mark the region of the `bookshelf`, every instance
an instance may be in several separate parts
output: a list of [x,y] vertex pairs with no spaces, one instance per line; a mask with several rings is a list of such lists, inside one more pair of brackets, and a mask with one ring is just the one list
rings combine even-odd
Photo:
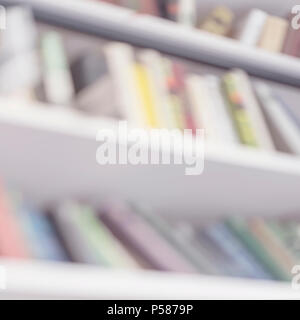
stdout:
[[[235,40],[228,38],[216,36],[196,29],[191,29],[163,19],[144,15],[138,15],[127,9],[104,3],[87,0],[32,0],[14,1],[0,0],[0,4],[25,3],[33,6],[36,16],[42,20],[97,35],[113,39],[126,41],[136,45],[154,48],[166,53],[175,55],[225,68],[240,67],[252,75],[289,84],[296,86],[300,86],[300,59],[281,54],[267,52],[258,48],[251,48],[242,44]],[[292,1],[290,9],[294,3]]]
[[[19,187],[30,201],[42,207],[66,197],[84,197],[97,206],[105,198],[113,196],[122,198],[137,199],[141,202],[151,203],[156,212],[160,214],[186,215],[192,218],[221,215],[265,216],[300,213],[300,157],[278,153],[269,153],[242,146],[231,147],[207,144],[205,151],[205,172],[199,176],[184,176],[184,165],[156,166],[99,166],[95,159],[97,147],[96,134],[100,128],[116,129],[117,120],[106,118],[93,118],[77,112],[66,106],[61,107],[28,102],[1,97],[0,104],[6,107],[0,108],[0,144],[4,151],[0,158],[1,177]],[[5,1],[0,0],[0,4],[27,3],[32,5],[37,16],[42,20],[97,35],[130,42],[135,45],[151,47],[166,53],[224,68],[241,67],[252,75],[296,86],[300,86],[300,60],[286,55],[269,53],[256,48],[248,48],[234,40],[183,27],[174,23],[150,16],[138,16],[129,10],[102,3],[92,3],[88,0],[39,0]],[[131,298],[159,298],[164,299],[179,298],[262,298],[300,298],[299,293],[292,290],[290,284],[192,275],[193,276],[141,271],[118,271],[73,264],[61,264],[26,261],[0,260],[0,265],[6,266],[8,271],[8,290],[0,294],[0,298],[18,297]]]
[[7,281],[7,290],[0,292],[0,299],[32,299],[36,298],[43,299],[63,299],[67,298],[78,299],[151,299],[159,300],[164,299],[263,299],[300,299],[300,292],[292,289],[291,285],[278,282],[261,281],[194,275],[188,275],[161,273],[149,271],[139,271],[111,270],[76,264],[61,264],[28,261],[0,260],[0,264],[6,267]]
[[[104,197],[117,195],[122,198],[137,199],[142,202],[151,203],[157,212],[179,215],[187,212],[196,217],[208,215],[232,214],[259,215],[273,215],[295,213],[299,212],[300,206],[299,194],[300,184],[300,161],[298,157],[277,153],[271,154],[245,147],[236,147],[231,149],[207,145],[205,152],[205,165],[204,174],[197,176],[185,176],[183,165],[154,166],[108,165],[102,166],[96,163],[96,151],[99,144],[96,140],[96,132],[102,128],[116,128],[117,122],[111,119],[87,117],[65,108],[35,104],[29,105],[23,101],[7,100],[1,98],[0,104],[7,106],[0,109],[0,144],[5,152],[0,159],[0,166],[5,179],[18,186],[33,200],[38,201],[41,205],[68,196],[86,196],[93,202],[100,202]],[[43,190],[40,185],[47,185],[47,191]],[[168,190],[163,196],[161,190]],[[22,166],[18,165],[22,158]],[[32,172],[36,173],[33,177]]]

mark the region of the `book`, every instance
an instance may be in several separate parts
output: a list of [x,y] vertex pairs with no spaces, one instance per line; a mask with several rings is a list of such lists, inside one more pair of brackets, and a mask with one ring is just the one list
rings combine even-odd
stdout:
[[250,120],[256,137],[258,147],[271,151],[275,149],[274,144],[262,111],[260,107],[256,97],[250,80],[247,73],[240,69],[236,69],[233,71],[233,75],[236,79],[237,91],[241,94],[242,98],[242,103],[246,110]]
[[17,258],[30,258],[30,252],[25,240],[21,227],[13,212],[13,208],[10,202],[9,197],[5,192],[3,187],[4,186],[0,185],[0,255]]
[[64,46],[63,40],[58,32],[50,31],[42,35],[41,43],[41,47],[43,66],[43,85],[47,102],[63,106],[67,106],[71,104],[74,94],[74,87],[70,69]]
[[234,14],[228,7],[224,6],[216,6],[210,13],[199,26],[199,28],[205,31],[219,35],[226,36],[231,32],[232,25],[234,17]]
[[268,16],[267,13],[259,9],[255,8],[250,10],[250,11],[247,15],[237,27],[237,31],[234,37],[242,43],[249,46],[256,46],[261,36],[264,27]]
[[21,195],[14,194],[12,197],[12,204],[14,208],[14,214],[19,224],[27,247],[32,258],[59,261],[69,261],[66,253],[58,238],[52,223],[49,218],[45,213],[39,212],[33,209],[25,203]]
[[127,44],[114,42],[105,46],[104,50],[110,75],[115,89],[116,103],[120,111],[120,114],[122,118],[127,120],[131,126],[136,127],[143,128],[147,126],[147,121],[142,106],[142,102],[139,96],[137,88],[134,70],[135,58],[133,48]]
[[249,229],[247,221],[236,217],[237,218],[231,218],[226,220],[226,224],[233,234],[239,238],[240,240],[247,248],[253,254],[275,279],[285,281],[289,281],[290,277],[277,261],[273,259],[273,258],[269,251],[264,247],[263,247],[261,243],[256,237]]
[[150,128],[154,128],[158,127],[158,120],[156,112],[153,90],[151,86],[152,85],[150,77],[150,73],[149,73],[147,68],[142,65],[143,64],[136,63],[134,66],[135,83],[141,103],[141,108],[143,108],[144,116],[146,120],[146,126]]
[[223,96],[220,90],[220,81],[215,76],[209,75],[202,76],[198,75],[191,75],[186,76],[186,88],[197,128],[204,129],[204,133],[207,140],[214,143],[235,143],[239,142],[235,127],[231,119],[230,114],[225,105]]
[[222,83],[224,92],[225,100],[229,109],[233,119],[240,138],[241,143],[251,146],[258,147],[257,134],[254,130],[249,113],[244,103],[244,98],[238,88],[239,83],[235,76],[233,72],[229,72],[224,75]]
[[289,17],[288,22],[289,20],[289,24],[287,32],[283,46],[282,51],[285,54],[293,56],[298,57],[300,56],[300,39],[299,30],[295,30],[292,26],[291,21],[293,19],[294,15],[291,14]]
[[0,68],[0,91],[2,94],[9,95],[18,96],[24,99],[32,101],[35,97],[35,87],[39,84],[41,77],[38,54],[36,46],[37,44],[37,32],[35,23],[32,12],[27,6],[13,6],[7,9],[6,18],[6,22],[7,26],[5,32],[2,32],[1,43]]
[[78,220],[78,215],[80,215],[81,209],[79,205],[76,202],[71,201],[58,204],[51,212],[51,218],[56,229],[62,244],[63,244],[66,251],[71,260],[78,263],[83,263],[95,265],[100,265],[104,266],[105,262],[101,258],[99,255],[95,254],[93,248],[87,240],[82,226]]
[[275,220],[270,220],[265,223],[268,225],[269,229],[278,239],[283,245],[289,254],[296,260],[296,264],[298,264],[300,260],[300,225],[298,221],[292,222],[288,220],[287,221]]
[[196,127],[196,128],[205,130],[204,134],[207,139],[214,141],[218,140],[214,124],[212,105],[212,101],[210,99],[206,83],[203,77],[199,75],[189,74],[185,80],[186,88],[191,107],[192,112]]
[[213,117],[215,118],[216,124],[216,130],[218,130],[218,139],[224,143],[237,144],[239,140],[237,132],[234,126],[233,120],[229,113],[228,109],[225,103],[225,99],[221,87],[221,81],[219,77],[212,75],[203,76],[207,86],[208,93],[210,97],[212,105],[212,110],[214,113]]
[[148,224],[137,214],[129,207],[122,203],[113,203],[100,216],[101,220],[108,226],[115,236],[127,246],[131,247],[133,251],[154,268],[160,270],[183,272],[195,272],[197,269],[176,250],[154,229]]
[[178,6],[178,10],[177,21],[178,22],[183,25],[190,27],[196,26],[197,18],[196,11],[197,13],[196,6],[196,0],[179,0]]
[[149,77],[149,85],[151,89],[151,93],[153,98],[153,103],[154,111],[156,115],[157,125],[160,128],[164,128],[171,129],[176,127],[176,119],[173,113],[172,106],[170,102],[168,89],[167,84],[166,76],[163,64],[163,59],[160,53],[154,50],[148,50],[141,50],[138,54],[138,60],[147,70]]
[[224,222],[220,221],[221,222],[216,222],[204,227],[203,232],[207,234],[210,238],[218,244],[221,248],[230,258],[230,263],[236,265],[236,270],[234,274],[239,274],[244,277],[248,277],[260,279],[272,279],[272,276],[267,272],[256,258],[246,248],[230,231],[227,227]]
[[139,214],[142,218],[154,228],[177,250],[189,261],[195,266],[199,272],[203,272],[207,274],[218,274],[219,270],[215,267],[216,263],[212,265],[210,261],[206,258],[207,253],[203,253],[199,248],[199,245],[196,240],[196,247],[190,243],[196,239],[191,237],[195,235],[186,224],[182,225],[180,222],[176,222],[168,221],[167,219],[154,214],[149,208],[144,205],[138,204],[140,205],[134,204],[133,207]]
[[84,234],[86,238],[93,250],[97,255],[101,256],[101,260],[105,262],[105,264],[112,267],[129,268],[138,268],[138,265],[134,259],[130,255],[126,250],[124,246],[114,237],[110,231],[97,217],[94,211],[89,207],[85,205],[81,205],[81,211],[78,216],[78,220],[79,224],[83,227]]
[[278,98],[274,94],[271,88],[266,84],[262,82],[256,81],[254,84],[256,92],[259,98],[262,107],[265,113],[267,119],[271,134],[273,135],[273,139],[277,149],[281,150],[279,151],[290,152],[300,154],[300,123],[297,122],[297,117],[293,116]]
[[[265,23],[261,36],[258,43],[258,47],[273,52],[280,52],[282,49],[287,31],[288,27],[288,21],[279,17],[272,16],[268,16]],[[273,35],[275,34],[276,36]]]
[[175,63],[168,58],[164,57],[164,65],[166,76],[167,85],[169,93],[169,97],[172,108],[173,115],[175,119],[175,127],[181,130],[187,127],[185,115],[185,108],[182,93],[183,88],[180,76],[176,70],[177,68]]
[[267,225],[262,218],[254,218],[249,220],[248,225],[250,230],[256,237],[260,242],[263,247],[268,251],[270,255],[282,269],[286,274],[287,278],[291,276],[291,271],[292,267],[296,264],[296,261],[284,246],[279,240],[277,236],[269,229]]

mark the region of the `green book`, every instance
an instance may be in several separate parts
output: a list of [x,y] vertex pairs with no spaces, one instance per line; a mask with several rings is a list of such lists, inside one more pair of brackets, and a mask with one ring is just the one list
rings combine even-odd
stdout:
[[286,249],[293,257],[299,264],[300,260],[300,227],[298,223],[285,222],[275,221],[268,221],[267,224],[269,228],[277,237],[281,242]]
[[81,207],[81,211],[77,218],[78,223],[82,226],[86,239],[89,243],[95,254],[103,261],[105,265],[113,267],[130,268],[138,268],[138,264],[131,256],[119,241],[101,221],[90,207],[82,205]]
[[59,33],[51,31],[53,32],[48,32],[42,35],[41,44],[41,49],[43,65],[43,82],[45,94],[47,102],[55,104],[64,105],[69,105],[72,101],[74,94],[74,86],[68,61],[64,47],[63,40]]
[[243,98],[238,90],[238,87],[234,78],[233,74],[228,73],[223,77],[223,81],[222,81],[225,99],[237,130],[239,134],[240,140],[243,144],[257,147],[258,145],[257,139],[249,117],[248,113],[243,104]]
[[286,273],[277,263],[272,257],[270,253],[264,247],[261,243],[252,233],[247,226],[247,222],[242,219],[238,218],[233,218],[226,220],[226,224],[232,233],[236,235],[250,252],[253,254],[266,270],[270,272],[270,273],[275,279],[285,281],[291,281],[291,276]]

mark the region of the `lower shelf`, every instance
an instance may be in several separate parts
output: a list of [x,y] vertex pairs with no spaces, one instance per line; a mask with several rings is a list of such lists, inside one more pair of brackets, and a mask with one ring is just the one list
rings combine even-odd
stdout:
[[73,264],[69,263],[61,263],[29,261],[21,261],[6,259],[1,259],[0,264],[6,271],[6,289],[0,292],[0,299],[83,299],[300,299],[300,291],[293,290],[290,283],[237,279],[197,275],[187,275],[148,271],[132,271],[104,269],[99,267]]

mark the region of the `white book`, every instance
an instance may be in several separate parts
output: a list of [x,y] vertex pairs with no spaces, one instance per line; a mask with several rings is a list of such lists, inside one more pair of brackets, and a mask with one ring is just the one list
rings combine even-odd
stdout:
[[186,88],[191,107],[192,115],[193,115],[196,128],[200,129],[204,129],[204,133],[206,138],[211,141],[218,142],[223,140],[218,131],[218,127],[216,123],[216,119],[213,101],[210,94],[209,89],[207,85],[206,80],[203,76],[197,75],[188,75],[185,80]]
[[109,72],[112,78],[113,84],[116,89],[116,102],[120,109],[121,116],[125,119],[134,127],[145,127],[148,125],[143,111],[142,102],[139,96],[134,73],[134,66],[135,60],[133,48],[129,45],[122,43],[118,43],[114,42],[107,45],[104,50],[108,64]]
[[1,51],[2,55],[9,55],[9,56],[17,54],[20,52],[30,50],[36,46],[38,35],[33,16],[32,11],[27,7],[19,6],[15,6],[7,9],[6,18],[6,29],[1,34]]
[[262,106],[267,116],[275,130],[279,134],[280,138],[289,151],[292,151],[293,153],[300,154],[300,129],[292,118],[287,112],[281,102],[273,95],[270,87],[264,83],[256,81],[254,85]]
[[153,95],[155,107],[155,112],[157,116],[159,123],[159,127],[163,128],[172,129],[176,127],[177,125],[176,119],[174,115],[173,106],[171,105],[169,92],[168,90],[166,76],[165,68],[163,59],[159,52],[152,50],[142,50],[139,54],[139,59],[147,69],[150,75],[150,84],[152,88]]
[[216,76],[212,75],[208,75],[204,77],[207,84],[210,96],[213,102],[213,106],[212,110],[214,113],[215,120],[217,123],[219,135],[224,138],[224,142],[239,144],[239,138],[235,129],[234,126],[233,120],[230,114],[227,106],[221,91],[221,80]]
[[247,16],[243,21],[242,25],[240,25],[238,29],[239,29],[236,37],[239,41],[246,45],[251,46],[255,46],[258,42],[260,38],[265,24],[268,16],[266,12],[263,11],[258,9],[252,9]]
[[251,122],[251,126],[253,127],[259,146],[260,147],[267,150],[273,150],[275,149],[273,141],[268,127],[265,120],[263,113],[259,104],[257,100],[248,76],[243,70],[238,69],[233,71],[233,75],[236,79],[236,83],[238,87],[238,90],[241,94],[243,98],[243,103],[248,113]]
[[194,0],[180,0],[179,2],[178,15],[178,19],[177,17],[178,22],[182,24],[187,26],[192,27],[196,25],[196,18],[197,20],[196,11],[197,13],[196,6],[196,1]]

